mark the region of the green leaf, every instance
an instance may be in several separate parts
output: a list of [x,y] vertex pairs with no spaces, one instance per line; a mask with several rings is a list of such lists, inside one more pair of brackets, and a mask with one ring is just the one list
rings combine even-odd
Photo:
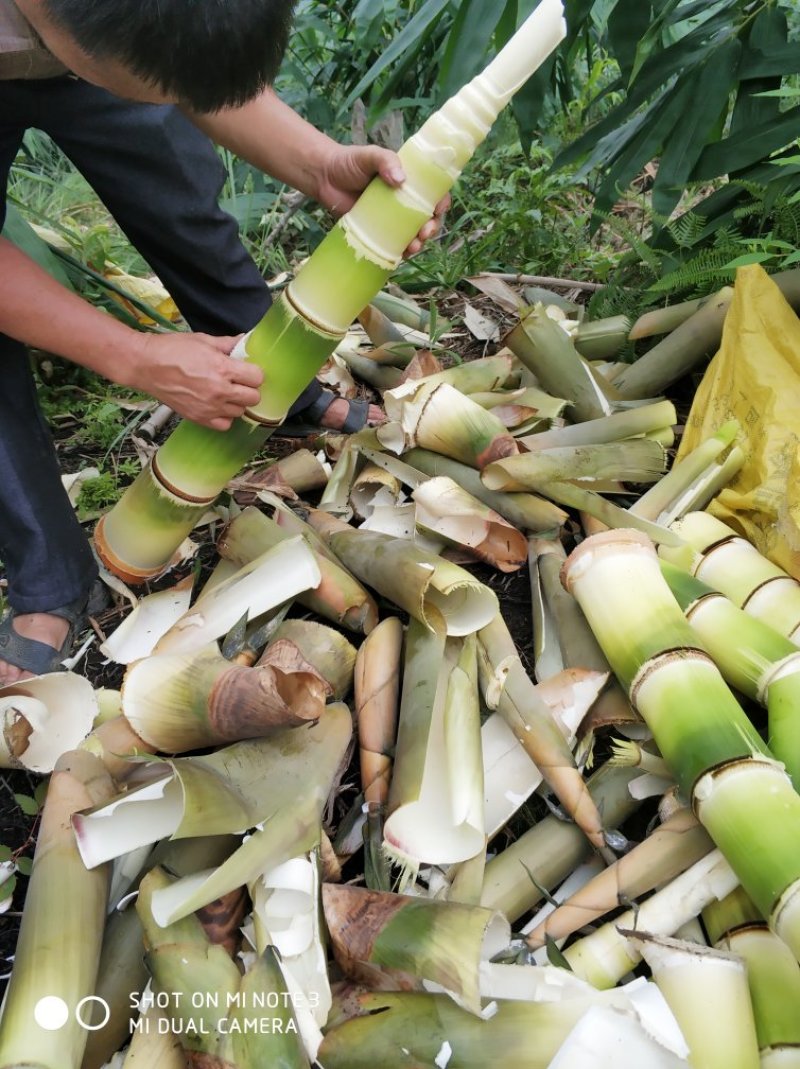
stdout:
[[519,24],[519,15],[518,0],[507,0],[495,28],[495,40],[498,49],[502,47],[511,37],[516,30]]
[[486,65],[491,39],[505,8],[496,2],[487,7],[485,0],[463,0],[448,36],[438,81],[441,99],[446,100],[465,84]]
[[16,889],[17,881],[16,875],[12,875],[0,885],[0,902],[4,901],[11,897]]
[[36,816],[40,809],[39,805],[33,797],[29,795],[19,793],[15,793],[14,798],[17,803],[24,814],[30,816]]
[[782,45],[777,46],[768,53],[757,50],[747,56],[740,71],[740,78],[745,79],[751,79],[777,77],[790,74],[800,73],[800,47],[797,43],[787,42]]
[[608,171],[595,196],[595,206],[598,213],[610,210],[635,176],[639,173],[643,166],[655,156],[683,115],[689,101],[690,82],[686,79],[680,87],[665,95],[650,115],[648,120]]
[[33,796],[40,807],[43,806],[46,798],[50,777],[48,776],[40,781],[35,788]]
[[775,121],[766,128],[748,129],[710,146],[703,151],[691,176],[693,180],[704,180],[718,177],[732,171],[740,171],[793,142],[800,131],[800,106],[785,112]]
[[[667,219],[679,200],[691,173],[713,129],[717,126],[721,113],[727,110],[731,89],[735,82],[741,44],[737,39],[731,39],[716,51],[715,60],[689,76],[685,83],[687,100],[692,102],[681,122],[677,124],[665,144],[653,190],[653,206],[656,216]],[[680,82],[675,91],[680,92]]]
[[607,31],[612,53],[617,61],[626,80],[630,79],[637,56],[637,50],[641,41],[652,21],[652,3],[641,0],[619,0],[609,17]]
[[8,861],[12,857],[12,852],[11,848],[5,845],[0,845],[0,863]]
[[45,241],[40,238],[15,206],[9,202],[6,206],[6,220],[1,234],[11,241],[57,281],[70,290],[75,290],[62,265]]
[[774,258],[774,254],[763,252],[753,252],[739,256],[723,265],[722,270],[729,270],[753,264],[759,264],[767,262]]
[[630,77],[631,83],[635,80],[639,72],[657,47],[661,44],[662,31],[665,23],[669,16],[681,0],[662,0],[656,18],[650,21],[649,25],[645,30],[637,44]]
[[775,120],[780,115],[780,102],[771,98],[773,89],[780,91],[781,75],[770,78],[749,78],[742,75],[752,57],[764,53],[771,54],[787,42],[788,26],[785,13],[777,7],[770,7],[761,11],[750,25],[741,56],[739,74],[740,84],[731,118],[729,135],[734,135],[746,129],[763,126]]
[[548,962],[552,965],[572,972],[572,968],[568,961],[551,936],[546,935],[545,939],[546,953]]
[[[713,63],[715,52],[721,43],[717,38],[718,34],[730,29],[728,16],[722,14],[709,21],[674,45],[655,53],[642,69],[622,104],[615,107],[601,120],[557,156],[554,167],[561,168],[578,160],[605,138],[619,130],[626,121],[657,93],[663,93],[664,86],[674,77],[678,77],[707,63]],[[619,81],[610,86],[612,91],[622,87]],[[601,156],[596,162],[607,162],[607,156]]]
[[346,109],[351,108],[356,99],[389,67],[403,54],[413,50],[428,36],[438,17],[448,5],[449,0],[427,0],[378,59],[360,80],[348,96],[344,105]]
[[26,877],[30,877],[33,869],[33,859],[26,856],[22,856],[16,859],[16,864],[18,872]]

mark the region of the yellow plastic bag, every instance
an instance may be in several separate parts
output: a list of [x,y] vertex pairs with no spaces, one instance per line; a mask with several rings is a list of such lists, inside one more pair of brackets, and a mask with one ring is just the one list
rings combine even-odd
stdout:
[[800,578],[800,359],[800,321],[766,272],[758,264],[738,268],[733,300],[725,320],[720,350],[709,365],[695,397],[678,455],[678,460],[734,417],[743,429],[739,444],[747,455],[743,468],[709,505],[708,511],[749,539],[759,550],[795,577]]

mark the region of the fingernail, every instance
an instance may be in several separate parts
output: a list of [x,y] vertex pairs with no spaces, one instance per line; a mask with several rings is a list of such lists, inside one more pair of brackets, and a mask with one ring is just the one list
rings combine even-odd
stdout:
[[405,180],[406,176],[401,167],[392,167],[389,171],[389,178],[394,182],[401,185]]

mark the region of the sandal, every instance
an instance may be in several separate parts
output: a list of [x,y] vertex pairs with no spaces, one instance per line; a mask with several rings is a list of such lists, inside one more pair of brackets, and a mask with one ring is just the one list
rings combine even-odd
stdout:
[[62,662],[69,653],[76,635],[87,621],[88,616],[102,610],[109,601],[104,586],[97,580],[88,593],[65,606],[47,610],[47,614],[66,619],[70,625],[61,647],[56,648],[40,641],[23,636],[13,628],[13,619],[18,615],[12,608],[0,622],[0,659],[24,671],[37,675],[41,675],[63,670]]
[[[277,429],[276,433],[291,437],[304,437],[324,432],[350,434],[360,431],[367,425],[370,401],[346,399],[330,390],[323,388],[315,400],[309,405],[286,421]],[[348,414],[340,428],[330,428],[322,426],[321,420],[333,401],[339,399],[346,400],[348,407]]]

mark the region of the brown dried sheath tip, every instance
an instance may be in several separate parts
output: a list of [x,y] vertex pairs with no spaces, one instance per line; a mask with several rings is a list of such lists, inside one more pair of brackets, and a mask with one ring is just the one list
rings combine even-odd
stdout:
[[222,946],[233,959],[239,946],[241,937],[240,928],[248,907],[248,897],[244,886],[228,893],[196,911],[197,916],[212,944]]

